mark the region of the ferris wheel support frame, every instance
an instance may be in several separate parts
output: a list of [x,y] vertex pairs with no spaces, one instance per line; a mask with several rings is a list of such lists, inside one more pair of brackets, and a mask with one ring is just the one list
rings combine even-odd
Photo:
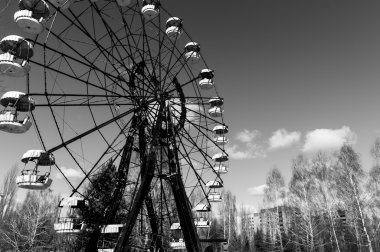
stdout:
[[[180,223],[184,238],[187,251],[190,252],[201,252],[202,249],[193,218],[192,212],[183,182],[181,174],[181,168],[178,156],[178,152],[175,137],[172,137],[171,142],[168,149],[168,157],[170,173],[169,180],[172,190],[176,205],[177,210],[179,217]],[[169,123],[170,130],[174,133],[175,130],[172,124],[173,123]],[[170,114],[169,112],[169,121],[171,121]]]
[[[134,136],[133,136],[136,131],[137,120],[135,116],[132,119],[131,127],[128,134],[126,142],[124,146],[121,158],[117,172],[116,185],[115,189],[113,193],[113,198],[111,202],[113,202],[110,208],[109,207],[104,215],[108,223],[114,223],[115,218],[121,201],[123,197],[124,190],[128,183],[127,178],[131,157],[134,140]],[[97,250],[97,246],[101,233],[100,226],[95,228],[90,237],[90,239],[86,247],[85,252],[91,252]]]
[[140,186],[136,194],[130,211],[128,214],[125,225],[123,228],[114,251],[119,252],[127,251],[129,246],[128,242],[139,213],[142,207],[144,201],[149,192],[151,182],[154,176],[154,171],[156,159],[156,154],[153,150],[149,150],[147,155],[143,157],[143,161],[141,165],[141,181]]
[[[177,211],[181,225],[187,251],[192,252],[201,252],[202,249],[193,218],[190,206],[182,179],[181,172],[181,167],[176,146],[176,131],[182,129],[175,127],[170,114],[170,107],[165,105],[165,98],[164,96],[159,105],[160,108],[157,117],[158,118],[153,128],[153,138],[147,146],[146,142],[145,129],[146,126],[144,118],[140,118],[140,123],[138,128],[139,140],[139,146],[141,165],[141,182],[133,201],[133,204],[129,212],[115,248],[114,252],[121,252],[128,251],[129,246],[129,239],[136,221],[144,202],[147,207],[148,213],[152,218],[150,219],[152,231],[158,235],[158,228],[157,223],[151,223],[156,221],[154,210],[149,209],[149,196],[150,186],[154,176],[154,172],[156,165],[156,148],[160,147],[158,137],[160,133],[162,125],[162,121],[165,117],[168,125],[168,130],[170,133],[167,139],[167,145],[169,169],[169,173],[167,177],[173,193]],[[181,116],[182,118],[186,117],[186,111],[182,111]],[[182,106],[185,100],[182,98]],[[159,242],[156,247],[161,245]],[[178,82],[176,81],[177,87]],[[184,110],[186,109],[183,105]]]
[[160,239],[159,238],[159,230],[156,212],[155,212],[152,198],[150,194],[148,194],[145,199],[145,205],[147,210],[151,228],[152,232],[152,238],[151,245],[149,245],[155,249],[155,251],[162,251],[162,243]]

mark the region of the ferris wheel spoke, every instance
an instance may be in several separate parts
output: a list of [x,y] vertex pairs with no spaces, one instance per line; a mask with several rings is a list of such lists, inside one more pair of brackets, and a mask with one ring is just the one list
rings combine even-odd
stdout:
[[[117,81],[121,77],[111,75],[111,74],[104,70],[102,70],[89,60],[87,56],[82,54],[79,52],[71,45],[65,40],[58,36],[53,32],[50,33],[53,35],[79,57],[86,62],[84,62],[62,52],[63,51],[58,51],[52,48],[47,46],[44,44],[38,44],[41,46],[50,50],[56,54],[60,55],[67,60],[68,59],[72,60],[77,63],[89,69],[88,72],[91,72],[94,71],[96,75],[98,71],[100,73],[105,77],[107,77],[107,81],[108,80],[114,83],[117,83]],[[123,88],[120,84],[116,84],[120,88],[125,92],[126,92],[130,91]],[[104,57],[104,53],[100,53],[98,54],[103,54]],[[117,72],[117,69],[114,71]]]
[[[71,158],[77,166],[83,173],[84,174],[86,174],[85,170],[82,167],[76,158],[74,157],[73,152],[72,150],[71,152],[66,144],[63,147],[65,148]],[[56,115],[54,112],[53,107],[49,106],[49,108],[51,112],[55,125],[56,125],[57,129],[59,129],[59,127]],[[63,131],[58,130],[58,133],[60,138],[62,142],[64,142],[63,133]],[[50,103],[50,100],[47,98],[48,103]]]
[[[119,11],[121,15],[123,24],[124,31],[126,35],[125,34],[125,38],[127,41],[127,45],[129,49],[128,53],[128,57],[132,60],[134,65],[138,65],[138,62],[136,62],[135,57],[132,52],[134,52],[139,55],[140,59],[144,60],[143,54],[140,50],[136,50],[136,48],[138,48],[140,37],[139,35],[137,43],[135,38],[136,34],[132,31],[131,27],[134,19],[139,12],[138,12],[133,9],[133,11],[132,22],[129,24],[123,15],[121,7],[119,7]],[[143,21],[141,20],[141,16],[140,19],[142,23]],[[130,42],[132,41],[133,43]]]
[[[92,167],[86,174],[85,172],[85,177],[80,181],[76,187],[73,187],[73,191],[71,195],[69,196],[73,196],[79,189],[83,184],[84,182],[88,180],[91,183],[93,183],[90,177],[98,167],[100,163],[103,159],[109,152],[112,148],[113,149],[112,145],[108,145],[108,146],[104,152],[101,155]],[[114,144],[118,138],[123,134],[122,130],[116,137],[113,141]],[[111,162],[109,158],[109,160],[111,163],[112,164],[115,162],[116,158],[112,158]],[[117,151],[116,157],[120,155],[121,153],[121,149],[118,153]],[[90,196],[92,192],[90,190],[89,194]]]
[[[187,86],[191,84],[195,84],[193,83],[199,79],[198,75],[197,77],[194,77],[188,80],[184,83],[180,84],[180,86],[182,89]],[[164,91],[168,92],[170,94],[176,92],[177,89],[175,88],[169,89],[170,86],[168,86]],[[200,97],[193,97],[189,96],[190,98],[194,98],[198,99]],[[173,80],[175,78],[174,76]]]
[[[133,146],[133,139],[132,135],[134,134],[134,126],[132,120],[131,120],[122,128],[118,134],[114,139],[111,144],[108,145],[106,149],[102,154],[79,184],[77,186],[75,189],[77,191],[82,185],[90,176],[95,170],[103,159],[109,152],[111,149],[115,153],[115,157],[111,158],[110,164],[114,164],[117,158],[117,157],[121,157],[121,159],[118,170],[118,174],[122,170],[127,172],[128,168],[126,168],[130,163],[130,156],[128,160],[127,158],[126,160],[125,154],[130,153]],[[129,134],[125,144],[124,147],[117,151],[113,147],[119,138],[124,135],[124,131],[129,127],[130,129]],[[120,178],[120,173],[118,178],[123,180],[123,178]],[[119,190],[121,190],[120,186],[118,186]],[[111,215],[114,213],[108,213]]]
[[[189,157],[192,154],[188,152],[185,146],[182,142],[183,141],[179,140],[180,141],[180,145],[184,148],[178,150],[179,153],[189,166],[192,170],[196,176],[197,179],[200,184],[205,185],[206,183],[198,173],[196,168],[192,161]],[[206,194],[206,193],[203,188],[203,186],[202,185],[202,190],[204,193],[205,196]]]
[[[220,121],[216,120],[215,118],[205,114],[198,110],[190,109],[192,108],[186,108],[190,111],[196,115],[200,116],[198,117],[205,119],[203,120],[209,123],[207,124],[212,124],[212,123],[216,124],[220,124]],[[206,104],[203,102],[198,103],[198,104],[202,105]],[[196,125],[199,127],[201,127],[201,125]],[[202,127],[205,129],[209,129],[206,127],[206,128]],[[197,105],[197,103],[194,104]],[[195,125],[197,124],[192,124]],[[204,108],[203,109],[204,111]],[[222,122],[223,124],[223,121]]]
[[73,189],[75,188],[73,184],[71,183],[69,179],[66,175],[57,164],[54,165],[56,168],[60,173],[72,189]]
[[[94,94],[90,93],[86,94],[70,93],[61,94],[63,93],[49,93],[48,97],[56,97],[53,103],[57,102],[65,98],[70,97],[74,98],[78,100],[84,100],[89,101],[93,99],[103,99],[101,100],[108,98],[121,98],[130,99],[136,97],[136,96],[125,95],[119,94],[112,94],[114,95],[108,94]],[[44,93],[33,93],[31,92],[27,94],[33,97],[37,97],[41,96],[44,97],[47,95]],[[139,97],[143,99],[143,96]],[[37,106],[40,104],[34,104]]]
[[[123,45],[122,41],[121,43],[121,38],[117,36],[117,34],[109,25],[103,16],[101,11],[100,11],[96,5],[94,5],[94,7],[98,16],[101,20],[104,27],[109,34],[110,35],[109,37],[111,40],[112,44],[117,45]],[[112,55],[113,58],[118,64],[123,65],[123,62],[120,60],[123,60],[123,55],[118,49],[118,47],[116,47],[117,57],[115,57]],[[123,52],[130,56],[127,50],[123,47],[120,48],[123,49]],[[115,41],[116,38],[116,43]]]
[[[120,58],[122,61],[125,58],[121,57],[121,53],[118,48],[121,47],[123,50],[125,54],[126,52],[128,59],[132,60],[134,65],[136,66],[140,63],[136,61],[133,56],[130,52],[133,51],[141,52],[138,50],[132,50],[134,49],[132,43],[127,43],[129,50],[125,50],[124,45],[121,41],[124,38],[119,38],[117,34],[118,33],[113,32],[111,28],[109,27],[107,23],[103,18],[101,14],[99,12],[99,15],[102,19],[105,27],[108,31],[112,33],[111,39],[113,37],[117,38],[117,43],[115,43],[112,39],[113,46],[116,50],[118,56],[113,58]],[[134,74],[127,68],[126,67],[126,71],[130,74],[132,74],[136,77],[138,81],[146,83],[148,83],[151,85],[136,86],[142,94],[149,91],[150,92],[155,92],[155,90],[151,88],[152,84],[150,79],[148,78],[144,80],[140,80],[138,76]],[[127,34],[126,39],[130,40],[131,37],[133,42],[134,40],[135,47],[137,47],[137,45],[134,39],[135,34],[130,34],[130,32],[126,31]],[[144,60],[143,54],[140,53],[140,56],[143,63],[145,59]],[[125,21],[124,19],[123,22],[127,25],[124,25],[125,29],[129,27],[128,26]],[[116,63],[120,64],[119,62]],[[145,77],[144,75],[143,78]]]
[[68,140],[66,140],[60,144],[54,147],[49,149],[48,152],[53,152],[74,142],[77,141],[77,140],[87,136],[92,133],[99,130],[104,127],[132,113],[137,111],[139,109],[133,108],[115,117],[100,124],[95,127]]
[[[213,166],[209,160],[211,158],[204,150],[200,148],[196,142],[194,141],[192,136],[186,131],[183,132],[185,133],[180,135],[185,138],[195,146],[198,150],[201,156],[202,157],[203,157],[208,166],[209,167],[211,168]],[[223,182],[219,174],[218,174],[214,171],[213,171],[216,175],[218,179],[220,179],[221,182]]]
[[29,61],[37,65],[46,68],[44,69],[50,70],[58,74],[63,75],[72,79],[72,80],[80,82],[86,85],[89,85],[98,89],[109,92],[114,94],[118,94],[113,92],[103,87],[98,86],[90,83],[85,80],[79,79],[78,79],[74,76],[65,72],[63,72],[57,69],[53,68],[49,66],[47,66],[42,63],[32,60]]
[[[198,77],[191,76],[188,78],[190,79],[185,82],[186,83],[180,84],[181,88],[183,88],[190,84],[192,84],[198,79],[200,78]],[[169,90],[170,86],[168,86],[163,90],[166,92],[171,93],[175,92],[176,89],[170,89]],[[173,72],[172,77],[173,75],[172,79],[176,79],[178,75],[180,72],[179,70],[178,72],[174,74]],[[166,75],[165,78],[169,76],[167,75]],[[167,71],[168,73],[171,71]]]
[[[154,61],[155,57],[152,55],[153,51],[153,48],[151,48],[150,41],[157,42],[154,40],[150,40],[146,33],[146,29],[145,22],[143,22],[143,28],[142,32],[143,40],[143,56],[144,60],[146,57],[150,62],[154,63]],[[151,74],[153,78],[157,78],[154,68],[154,64],[152,65],[153,67],[152,74]],[[156,53],[160,54],[160,50]],[[144,56],[145,55],[147,56]]]
[[221,146],[215,145],[214,140],[204,131],[209,131],[209,129],[208,128],[192,122],[188,122],[191,126],[195,128],[202,136],[205,136],[207,142],[208,140],[213,145],[212,147],[220,150],[225,153],[225,150]]
[[[163,67],[163,62],[167,59],[167,61],[165,69],[166,74],[164,75],[159,78],[163,80],[162,83],[165,83],[168,76],[172,69],[171,69],[170,65],[173,58],[174,55],[175,57],[174,51],[179,50],[175,47],[175,43],[171,41],[172,40],[166,38],[167,36],[165,32],[159,27],[161,26],[154,23],[153,22],[154,27],[158,30],[158,34],[159,38],[158,42],[159,46],[158,51],[158,55],[159,55],[156,60],[155,65],[158,65],[159,67]],[[168,47],[165,43],[166,40],[170,43],[171,47]],[[167,58],[168,56],[169,54],[169,58],[168,60]]]
[[[93,38],[91,34],[88,32],[86,27],[82,24],[71,10],[70,11],[74,18],[78,23],[79,24],[76,23],[69,17],[63,12],[60,10],[58,10],[66,20],[72,24],[75,28],[89,39],[95,46],[99,50],[103,57],[107,58],[112,57],[112,59],[121,65],[122,63],[119,59],[112,56],[112,54],[106,54],[105,52],[109,51],[101,45],[96,38]],[[100,12],[99,9],[95,8],[97,12],[100,17],[104,22],[102,15],[98,12]],[[112,28],[111,30],[105,23],[105,27],[106,27],[108,32],[112,32]],[[63,42],[67,45],[67,43],[58,36],[54,36]],[[112,64],[109,65],[113,66],[114,71],[117,71],[116,67]],[[77,50],[73,50],[72,46],[68,46],[75,52]],[[86,59],[87,58],[82,55],[80,56],[84,59]]]
[[[77,78],[77,76],[69,74],[69,73],[61,71],[58,69],[54,68],[50,66],[47,66],[42,63],[32,60],[29,61],[39,66],[43,67],[48,70],[50,70],[56,73],[70,78],[75,81],[82,83],[82,84],[91,86],[97,89],[105,91],[113,95],[121,97],[119,96],[122,96],[118,93],[106,88],[102,86],[97,85],[89,82],[89,81],[79,78]],[[123,88],[124,91],[128,94],[127,97],[136,97],[136,95],[131,94],[130,91],[128,91]],[[135,87],[138,89],[143,89],[140,87]]]
[[[85,177],[81,180],[75,188],[70,196],[74,195],[79,189],[83,184],[86,180],[88,180],[92,183],[90,179],[91,174],[97,169],[100,163],[104,158],[111,151],[115,153],[114,157],[108,160],[107,162],[109,162],[113,165],[117,157],[121,156],[121,152],[123,151],[123,148],[120,148],[120,150],[116,150],[115,148],[115,144],[118,145],[118,143],[117,143],[121,136],[123,136],[125,131],[128,127],[131,127],[130,122],[132,121],[130,121],[124,125],[124,128],[122,128],[113,140],[107,147],[97,160],[90,169],[86,174],[85,172]],[[91,192],[88,193],[91,194]]]
[[50,103],[44,104],[38,104],[34,106],[37,107],[45,107],[49,106],[54,107],[87,107],[92,106],[90,107],[101,106],[108,106],[106,107],[113,106],[132,106],[136,104],[132,103],[117,103],[113,102],[103,103],[88,103],[88,101],[85,101],[81,103],[69,103],[70,101],[62,103],[54,103],[48,104]]

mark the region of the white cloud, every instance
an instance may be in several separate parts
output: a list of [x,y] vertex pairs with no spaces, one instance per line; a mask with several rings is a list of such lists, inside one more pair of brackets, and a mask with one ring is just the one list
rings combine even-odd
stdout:
[[264,184],[259,186],[248,188],[248,190],[249,194],[257,196],[261,196],[264,195],[264,192],[267,187],[267,186],[268,185]]
[[328,151],[332,151],[337,150],[345,143],[355,144],[357,139],[357,135],[347,126],[343,126],[342,128],[338,129],[316,129],[307,133],[304,145],[302,151],[305,152]]
[[269,139],[269,149],[273,149],[282,148],[290,146],[295,143],[299,142],[301,137],[301,133],[296,131],[290,132],[289,132],[285,129],[278,129],[277,131],[273,132],[273,134]]
[[[61,167],[61,170],[66,177],[69,178],[80,178],[84,176],[84,175],[81,171],[71,168]],[[56,178],[61,179],[63,178],[62,174],[59,172],[58,174],[57,172]]]
[[257,137],[260,135],[259,131],[255,130],[251,131],[244,129],[243,131],[238,133],[235,139],[239,142],[241,143],[239,144],[228,144],[225,149],[230,158],[235,159],[251,159],[259,157],[265,157],[266,155],[262,147],[258,144],[256,142]]
[[259,134],[259,132],[258,130],[254,130],[250,132],[249,130],[245,129],[243,131],[238,133],[236,137],[237,140],[243,143],[249,143],[253,141]]

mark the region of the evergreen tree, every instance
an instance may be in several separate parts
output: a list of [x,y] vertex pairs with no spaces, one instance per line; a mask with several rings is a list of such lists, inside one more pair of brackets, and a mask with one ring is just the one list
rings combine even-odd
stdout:
[[261,252],[265,251],[264,236],[264,235],[261,229],[257,229],[259,230],[254,234],[254,243],[255,251],[257,252]]

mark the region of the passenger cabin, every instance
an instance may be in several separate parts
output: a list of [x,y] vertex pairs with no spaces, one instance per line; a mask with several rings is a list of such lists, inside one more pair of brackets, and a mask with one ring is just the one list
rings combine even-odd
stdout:
[[172,236],[169,246],[170,244],[170,248],[174,250],[182,250],[186,249],[186,245],[182,237],[183,236],[182,231],[180,224],[181,223],[175,222],[177,223],[172,223],[171,228],[170,226],[171,238]]
[[32,190],[43,190],[49,188],[52,183],[52,179],[49,178],[50,173],[40,174],[39,175],[38,171],[32,170],[24,170],[20,173],[22,174],[16,178],[16,183],[19,188],[27,189]]
[[228,126],[224,125],[217,125],[213,128],[212,132],[213,131],[215,135],[224,135],[228,133]]
[[222,197],[220,192],[211,192],[208,194],[208,198],[209,202],[220,202],[222,201]]
[[224,112],[222,108],[222,107],[224,103],[222,98],[216,97],[209,100],[210,108],[208,111],[210,116],[215,117],[220,117],[223,113]]
[[34,110],[35,106],[34,101],[32,98],[21,92],[15,91],[10,91],[3,94],[3,95],[0,99],[0,104],[6,108],[2,111],[0,111],[0,130],[10,133],[24,133],[29,130],[32,124],[30,117],[27,114],[24,119],[18,120],[19,112],[28,112]]
[[25,60],[29,60],[33,55],[33,47],[31,43],[24,38],[17,35],[11,35],[4,37],[0,42],[0,49],[5,53],[9,53],[13,55],[18,58]]
[[215,172],[216,172],[219,174],[224,174],[228,172],[228,162],[227,164],[228,159],[228,155],[224,153],[217,153],[219,154],[215,154],[212,158],[214,162],[213,168]]
[[217,153],[219,154],[215,154],[212,158],[215,163],[227,162],[228,160],[229,159],[227,154],[225,153]]
[[173,250],[185,250],[186,252],[186,246],[185,242],[183,238],[179,238],[177,241],[173,240],[170,243],[170,248]]
[[10,77],[22,77],[26,76],[29,72],[31,68],[28,62],[25,60],[17,58],[13,55],[9,53],[2,53],[4,54],[0,54],[0,74],[3,74]]
[[28,96],[24,93],[16,91],[11,91],[4,93],[2,97],[0,99],[0,104],[5,107],[11,107],[15,108],[18,112],[27,112],[31,111],[35,109],[35,103],[33,98],[29,96]]
[[223,183],[219,181],[213,180],[211,181],[209,181],[206,183],[206,187],[213,188],[223,188]]
[[101,227],[101,237],[98,242],[98,251],[105,252],[113,252],[116,246],[117,240],[119,236],[119,234],[124,226],[124,224],[110,224]]
[[125,224],[108,224],[110,225],[106,225],[102,227],[101,228],[101,233],[106,234],[115,233],[119,233],[124,225]]
[[201,81],[200,79],[199,84],[200,88],[205,90],[210,89],[214,86],[214,79],[213,81],[214,75],[214,71],[210,69],[203,69],[202,71],[201,69],[200,75]]
[[227,164],[223,163],[215,163],[213,167],[213,170],[218,174],[224,174],[228,172],[228,168]]
[[179,38],[182,32],[182,21],[180,18],[176,17],[170,17],[166,22],[166,33],[169,38],[174,40]]
[[200,46],[198,43],[194,42],[190,42],[185,45],[185,59],[191,63],[196,63],[200,58]]
[[208,220],[203,218],[199,218],[199,220],[195,221],[195,226],[198,228],[210,228],[211,224],[211,221]]
[[10,35],[3,38],[0,42],[0,48],[3,53],[0,56],[0,73],[12,77],[22,77],[27,75],[30,70],[30,66],[27,61],[33,56],[33,47],[31,43],[24,38],[16,35]]
[[201,203],[201,204],[196,205],[192,210],[196,212],[210,212],[211,210],[211,206],[209,204],[205,204]]
[[148,21],[158,16],[159,12],[159,1],[154,1],[154,0],[149,3],[147,2],[149,1],[144,0],[142,6],[143,6],[141,10],[142,13],[144,17],[144,19]]
[[228,143],[228,139],[225,136],[225,135],[228,131],[228,127],[224,125],[216,125],[213,129],[212,131],[214,132],[214,142],[218,145],[224,145]]
[[222,146],[228,143],[228,139],[224,136],[215,136],[213,140],[214,140],[215,144],[218,145]]
[[50,13],[49,9],[49,5],[43,0],[20,0],[19,5],[19,10],[15,12],[14,16],[14,20],[19,27],[21,29],[25,32],[34,35],[42,33],[44,29],[44,24],[46,23],[46,19],[48,18]]
[[86,207],[87,203],[83,198],[74,196],[72,197],[63,198],[59,204],[59,213],[58,222],[54,224],[54,230],[58,233],[67,233],[72,234],[79,233],[85,230],[86,226],[80,216],[80,212]]
[[29,116],[26,116],[24,119],[20,120],[17,119],[17,112],[11,111],[0,111],[0,130],[5,132],[12,133],[21,134],[27,132],[30,128],[32,124],[31,120]]
[[[25,165],[24,169],[21,171],[21,175],[16,178],[16,184],[21,188],[25,189],[38,190],[42,190],[46,189],[50,186],[52,182],[52,178],[49,178],[51,169],[50,170],[50,166],[55,164],[55,160],[53,154],[46,152],[42,150],[28,150],[23,156],[21,160]],[[45,173],[41,173],[38,169],[42,166],[49,166],[49,168]],[[26,168],[31,161],[34,165],[33,169]]]

